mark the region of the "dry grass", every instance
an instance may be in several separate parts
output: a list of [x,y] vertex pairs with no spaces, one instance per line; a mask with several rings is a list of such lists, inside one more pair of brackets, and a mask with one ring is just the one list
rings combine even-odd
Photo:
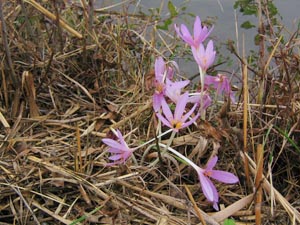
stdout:
[[[268,40],[262,39],[268,46],[273,46],[273,51],[264,51],[264,63],[256,68],[241,61],[249,71],[255,71],[253,80],[247,79],[248,88],[244,86],[249,103],[245,102],[244,112],[242,106],[243,98],[236,104],[229,105],[225,103],[214,108],[214,116],[207,121],[198,121],[198,126],[186,131],[174,139],[173,146],[198,164],[204,164],[211,155],[218,153],[220,160],[218,168],[238,174],[241,183],[237,185],[217,185],[220,195],[221,211],[214,212],[200,190],[197,176],[193,170],[170,156],[154,167],[149,166],[150,162],[158,156],[153,148],[137,150],[134,159],[121,166],[105,167],[108,160],[105,146],[101,143],[101,139],[110,135],[109,127],[117,128],[128,135],[126,139],[130,145],[135,146],[153,137],[157,121],[153,115],[151,101],[151,81],[153,77],[153,61],[156,55],[175,50],[177,42],[172,39],[163,39],[169,48],[156,44],[161,41],[155,26],[155,16],[131,15],[124,11],[120,13],[106,9],[100,12],[94,11],[92,5],[87,6],[83,0],[80,4],[66,6],[63,2],[55,1],[46,4],[31,0],[1,2],[1,55],[0,123],[0,224],[69,224],[81,217],[77,224],[197,224],[201,222],[208,224],[219,224],[227,218],[234,218],[237,224],[300,224],[299,161],[299,113],[300,107],[299,84],[299,44],[298,33],[292,33],[286,41],[279,42],[276,34],[270,34]],[[245,162],[249,169],[248,174],[244,174]]]

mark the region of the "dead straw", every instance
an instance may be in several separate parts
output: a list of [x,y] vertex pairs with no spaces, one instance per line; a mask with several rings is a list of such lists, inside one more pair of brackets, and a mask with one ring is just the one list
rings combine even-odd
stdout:
[[[244,95],[243,104],[243,150],[246,155],[248,151],[248,140],[247,142],[248,136],[248,90],[248,81],[247,64],[245,63],[242,68],[243,84],[243,97]],[[247,187],[250,188],[250,183],[249,166],[248,159],[246,158],[244,158],[244,165],[245,175],[246,179]]]
[[23,1],[31,5],[41,12],[43,14],[50,19],[54,21],[58,21],[58,24],[63,28],[69,32],[73,35],[81,39],[83,38],[81,34],[68,25],[62,18],[59,18],[49,11],[42,6],[40,4],[33,0],[25,0]]
[[[291,221],[295,220],[299,222],[300,224],[300,213],[286,200],[274,186],[271,186],[271,185],[265,177],[266,176],[262,176],[262,178],[263,182],[261,184],[265,191],[266,191],[270,196],[272,191],[274,192],[275,198],[283,207],[289,214]],[[256,168],[258,168],[256,164],[248,155],[241,152],[242,158],[247,157],[251,166],[250,165],[250,170],[254,176],[257,170]]]
[[263,149],[263,145],[259,144],[257,148],[257,154],[256,158],[257,162],[257,168],[255,180],[255,187],[256,191],[255,196],[255,217],[256,225],[261,225],[262,220],[261,216],[262,217],[261,213],[262,207],[261,208],[263,196],[262,187],[261,183],[263,182],[262,177],[263,179],[263,168],[264,160],[263,153],[264,153]]
[[189,198],[193,205],[195,211],[198,217],[203,225],[206,225],[206,223],[202,215],[200,210],[197,205],[190,191],[186,185],[184,185],[184,186]]

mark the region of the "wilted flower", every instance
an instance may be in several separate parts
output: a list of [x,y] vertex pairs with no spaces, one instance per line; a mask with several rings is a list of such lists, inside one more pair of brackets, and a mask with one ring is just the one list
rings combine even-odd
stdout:
[[239,181],[237,177],[233,174],[229,172],[217,170],[213,170],[213,168],[216,164],[219,157],[215,156],[207,163],[206,169],[203,169],[199,167],[195,168],[198,174],[202,190],[205,196],[209,201],[213,203],[213,207],[217,210],[219,210],[218,204],[219,198],[219,196],[215,186],[209,178],[212,178],[221,182],[229,184],[237,183]]
[[178,81],[172,82],[171,80],[167,79],[166,80],[166,88],[165,95],[169,98],[175,103],[177,103],[178,100],[181,95],[181,91],[184,87],[188,85],[190,81],[188,80],[182,81]]
[[181,23],[180,29],[176,24],[174,25],[176,33],[188,44],[193,47],[197,49],[204,40],[208,37],[212,30],[212,28],[209,32],[208,29],[206,26],[202,26],[199,16],[196,16],[194,24],[194,28],[193,33],[194,31],[194,36],[191,35],[186,25],[182,24]]
[[214,89],[216,90],[218,95],[222,94],[223,92],[227,95],[230,96],[232,102],[235,102],[235,99],[228,79],[227,76],[226,76],[222,74],[218,74],[217,76],[213,76],[207,75],[205,77],[205,85],[213,85]]
[[113,154],[109,157],[110,160],[115,161],[113,163],[109,163],[108,165],[112,165],[124,163],[132,154],[135,149],[132,149],[128,147],[124,139],[124,138],[119,130],[118,131],[117,129],[115,134],[118,140],[118,141],[112,140],[114,139],[106,138],[102,139],[102,142],[109,146],[108,152]]
[[194,58],[201,69],[205,72],[206,72],[209,67],[213,64],[215,58],[216,52],[215,50],[214,52],[213,42],[214,41],[210,40],[207,45],[206,50],[203,44],[200,44],[199,48],[192,47],[192,51]]
[[162,104],[162,111],[164,115],[164,117],[162,114],[158,113],[156,114],[163,124],[169,127],[175,131],[176,132],[177,132],[181,129],[187,127],[193,123],[199,116],[199,114],[198,114],[192,118],[192,119],[187,122],[186,122],[195,110],[197,106],[197,104],[195,104],[189,112],[184,115],[183,114],[184,112],[189,99],[188,92],[186,92],[178,98],[175,109],[174,116],[173,115],[169,106],[164,98],[163,97]]

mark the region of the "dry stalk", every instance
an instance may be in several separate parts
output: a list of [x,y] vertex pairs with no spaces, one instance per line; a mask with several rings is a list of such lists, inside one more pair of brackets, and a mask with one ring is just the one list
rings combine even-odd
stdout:
[[1,111],[0,112],[0,120],[2,124],[6,129],[10,128],[10,125],[9,124],[3,115]]
[[83,166],[81,150],[81,138],[80,133],[79,126],[77,123],[76,129],[76,133],[77,147],[77,151],[75,151],[75,157],[74,155],[75,161],[75,171],[77,172],[81,172],[82,174],[83,170]]
[[28,71],[24,71],[22,75],[22,85],[25,89],[27,97],[27,99],[26,99],[29,104],[30,116],[31,118],[38,117],[39,115],[39,109],[36,102],[36,92],[33,75]]
[[[142,194],[148,195],[155,198],[159,199],[168,204],[174,207],[184,210],[188,210],[188,206],[180,199],[177,199],[173,197],[146,190],[140,188],[134,185],[132,185],[124,181],[119,180],[119,181],[116,182],[123,186],[138,192]],[[199,209],[200,210],[203,217],[207,224],[212,225],[220,225],[213,219],[207,214],[201,210]],[[195,211],[193,210],[192,209],[193,214],[197,215]]]
[[197,205],[190,191],[186,185],[184,185],[185,188],[189,198],[193,205],[195,211],[200,220],[203,225],[206,225],[206,223],[202,215],[200,210]]
[[60,18],[57,18],[54,14],[50,12],[38,3],[36,1],[32,0],[23,0],[34,7],[47,17],[52,20],[54,21],[58,21],[58,24],[63,28],[73,35],[81,39],[82,39],[82,35],[71,27],[64,21]]
[[148,102],[142,107],[138,109],[137,110],[137,111],[126,117],[118,122],[113,124],[113,125],[110,126],[110,128],[105,129],[104,132],[108,132],[109,130],[109,129],[113,128],[117,128],[123,125],[128,121],[136,117],[146,110],[152,107],[152,102],[150,101]]
[[231,216],[235,214],[245,207],[250,204],[253,200],[254,195],[252,194],[251,194],[242,198],[224,209],[218,212],[217,212],[213,215],[212,216],[215,220],[219,222],[223,221]]
[[[262,176],[263,182],[262,184],[261,184],[265,191],[266,191],[270,196],[272,191],[273,192],[276,200],[277,200],[287,212],[289,215],[291,219],[291,221],[296,220],[299,224],[300,222],[300,213],[287,201],[285,197],[283,197],[281,193],[273,186],[271,186],[271,185],[265,177],[264,175]],[[244,152],[240,152],[242,157],[243,158],[247,157],[249,161],[250,165],[250,170],[253,174],[254,175],[256,174],[256,170],[257,166],[253,160],[248,155],[243,153]]]
[[19,88],[19,79],[15,72],[14,66],[12,61],[11,52],[10,50],[7,36],[8,34],[6,27],[6,22],[3,13],[3,7],[2,0],[0,0],[0,16],[2,32],[2,39],[5,51],[7,63],[10,69],[11,73],[11,79],[13,84],[16,89]]
[[263,146],[262,144],[259,144],[257,148],[257,157],[256,155],[257,165],[255,181],[256,194],[255,199],[255,217],[256,225],[261,225],[261,207],[263,194],[262,190],[262,186],[261,184],[263,181],[263,164],[264,160],[263,155],[264,151]]
[[[247,64],[245,64],[244,63],[242,72],[243,74],[243,93],[244,97],[243,106],[243,149],[244,153],[247,153],[248,151],[248,143],[247,139],[248,133],[247,126],[248,128],[248,81],[247,68]],[[245,175],[248,189],[249,187],[250,189],[250,182],[249,167],[249,163],[247,158],[245,158],[244,161],[244,165]]]

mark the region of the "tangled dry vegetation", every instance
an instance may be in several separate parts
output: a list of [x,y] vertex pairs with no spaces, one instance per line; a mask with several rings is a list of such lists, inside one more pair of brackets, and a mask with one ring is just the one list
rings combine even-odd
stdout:
[[[203,165],[212,154],[218,154],[220,159],[219,168],[237,174],[240,180],[240,185],[217,185],[220,195],[221,211],[213,212],[212,207],[206,201],[199,187],[197,175],[186,165],[170,156],[154,167],[149,167],[149,163],[158,156],[154,149],[140,149],[126,165],[106,167],[108,154],[100,139],[111,135],[109,127],[117,128],[130,135],[126,138],[131,145],[135,146],[153,137],[155,133],[156,120],[153,114],[151,102],[154,57],[174,50],[178,43],[173,38],[168,44],[168,49],[158,44],[159,32],[155,28],[157,18],[143,15],[133,15],[108,9],[97,11],[82,2],[70,5],[57,1],[38,3],[32,0],[19,1],[3,1],[1,8],[1,36],[0,143],[0,224],[196,224],[200,223],[219,224],[227,218],[234,218],[237,224],[272,224],[300,224],[299,167],[299,134],[300,130],[299,119],[300,102],[299,89],[299,47],[298,30],[283,40],[273,33],[263,34],[263,28],[269,24],[260,24],[261,35],[259,59],[256,67],[241,60],[244,70],[238,76],[246,79],[241,89],[238,104],[225,103],[211,109],[211,118],[205,122],[199,120],[198,124],[173,140],[173,145],[195,162]],[[251,79],[246,78],[247,71],[253,73]],[[243,105],[245,97],[251,104]],[[272,50],[266,51],[268,45]]]

